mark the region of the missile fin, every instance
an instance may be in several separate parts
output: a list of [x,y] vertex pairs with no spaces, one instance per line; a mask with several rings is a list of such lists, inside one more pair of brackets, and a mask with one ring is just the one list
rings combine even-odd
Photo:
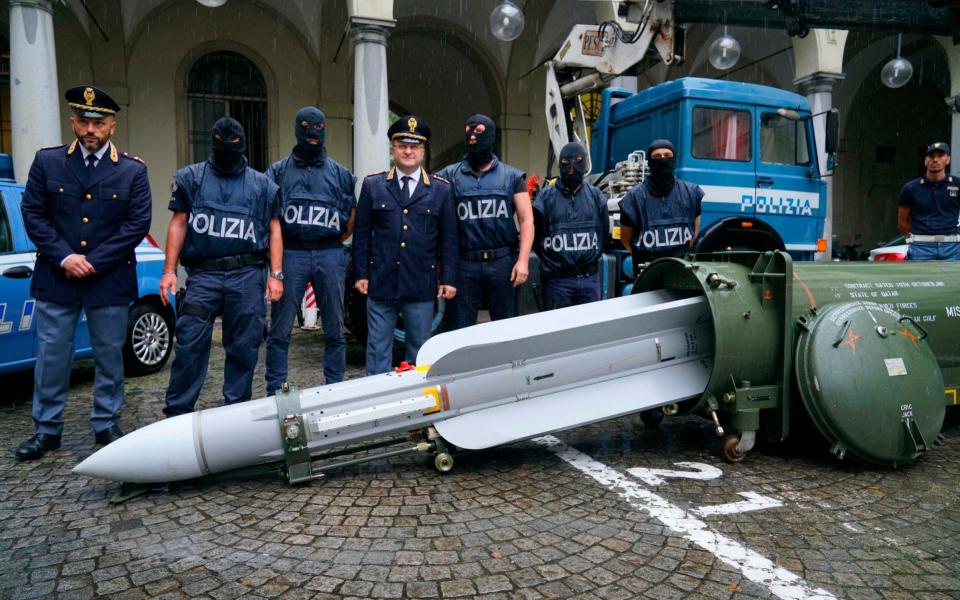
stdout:
[[434,423],[435,428],[445,440],[458,447],[472,450],[488,448],[618,417],[699,396],[704,393],[712,368],[712,360],[695,359],[672,363],[668,366],[598,383],[586,382],[583,386],[465,414]]

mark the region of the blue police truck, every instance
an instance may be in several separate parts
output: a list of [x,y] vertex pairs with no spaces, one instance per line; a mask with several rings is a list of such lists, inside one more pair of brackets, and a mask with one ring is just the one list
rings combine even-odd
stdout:
[[[609,195],[614,238],[619,236],[619,215],[616,211],[618,200],[643,178],[647,159],[642,153],[654,139],[669,138],[677,146],[676,177],[700,185],[705,193],[702,205],[701,232],[694,244],[694,251],[705,252],[727,249],[787,250],[795,260],[813,260],[815,253],[825,251],[826,186],[819,168],[812,117],[806,97],[788,91],[755,84],[687,77],[667,82],[636,93],[620,88],[608,88],[601,93],[599,114],[591,130],[590,149],[594,182]],[[629,292],[633,265],[615,238],[604,262],[605,298]],[[838,124],[836,111],[825,113],[825,145],[828,155],[836,151]]]
[[[36,353],[34,314],[35,301],[30,295],[30,285],[36,259],[36,248],[26,235],[20,211],[20,204],[24,186],[14,181],[10,155],[0,154],[0,288],[0,374],[31,369],[35,363]],[[170,356],[173,340],[174,311],[171,304],[164,308],[160,303],[159,288],[164,256],[162,251],[149,236],[136,248],[139,299],[131,305],[124,355],[125,370],[130,374],[146,374],[159,371]],[[77,329],[74,353],[75,359],[91,358],[93,354],[86,320],[82,317]]]

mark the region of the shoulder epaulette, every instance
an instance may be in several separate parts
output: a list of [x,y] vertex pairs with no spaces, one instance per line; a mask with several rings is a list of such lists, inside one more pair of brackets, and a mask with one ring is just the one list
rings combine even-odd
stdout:
[[450,181],[443,177],[436,174],[431,174],[431,177],[435,179],[445,183],[450,184]]
[[123,152],[122,155],[126,158],[142,163],[140,164],[145,164],[145,162],[138,156],[132,156],[127,153],[128,152]]
[[67,146],[69,144],[59,144],[61,145],[56,145],[44,147],[40,148],[40,150],[50,150],[61,149]]

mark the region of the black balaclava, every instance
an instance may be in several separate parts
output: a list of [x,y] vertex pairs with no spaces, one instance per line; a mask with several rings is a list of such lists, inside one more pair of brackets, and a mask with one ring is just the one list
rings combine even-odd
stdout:
[[671,157],[654,159],[649,158],[652,154],[654,150],[665,148],[670,150],[675,153],[675,148],[669,140],[659,139],[651,143],[647,153],[650,175],[646,182],[649,190],[654,196],[661,197],[665,197],[672,191],[675,181],[675,157]]
[[[314,163],[324,160],[326,153],[324,144],[325,140],[325,114],[316,107],[308,106],[300,109],[297,113],[295,119],[295,134],[297,143],[293,150],[297,157],[305,162]],[[318,140],[316,145],[309,144],[307,140]],[[306,121],[310,127],[304,127],[300,124]],[[319,130],[315,127],[319,125]]]
[[[496,134],[496,127],[492,119],[482,114],[477,114],[468,118],[466,122],[465,145],[468,162],[472,168],[477,169],[490,162],[493,158],[493,151]],[[475,128],[479,125],[483,125],[485,129],[482,133],[476,133]],[[471,135],[475,136],[476,141],[471,143]]]
[[565,189],[572,193],[577,191],[582,184],[587,166],[586,155],[586,150],[583,145],[577,142],[570,142],[562,148],[559,156],[560,168],[560,182]]
[[[213,150],[212,159],[212,165],[220,175],[235,175],[241,172],[246,166],[246,160],[244,153],[246,148],[244,131],[242,125],[237,121],[229,117],[223,117],[214,124],[212,131],[212,146]],[[235,142],[228,141],[234,137],[240,138]]]

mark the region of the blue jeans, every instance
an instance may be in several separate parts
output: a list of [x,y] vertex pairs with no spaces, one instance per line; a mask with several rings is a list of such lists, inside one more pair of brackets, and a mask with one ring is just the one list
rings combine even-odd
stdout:
[[434,310],[434,302],[416,302],[380,301],[367,297],[368,335],[366,354],[366,367],[367,375],[371,375],[388,372],[392,369],[392,352],[394,331],[396,327],[398,314],[402,315],[404,324],[406,345],[406,361],[411,364],[416,364],[416,359],[420,348],[430,336]]
[[456,327],[461,328],[475,325],[481,304],[486,304],[489,309],[491,320],[497,320],[510,318],[516,315],[516,300],[515,289],[510,280],[512,269],[516,259],[512,254],[488,261],[477,261],[459,260],[459,284],[454,302],[456,314]]
[[[207,373],[215,316],[222,313],[223,344],[226,355],[223,373],[223,397],[226,405],[250,400],[252,393],[252,381],[260,346],[266,334],[265,302],[266,267],[249,266],[229,271],[197,270],[189,272],[183,309],[177,320],[175,354],[166,395],[164,413],[169,417],[192,412],[201,391]],[[189,313],[206,311],[206,316]]]
[[599,273],[586,276],[575,276],[549,279],[541,277],[544,287],[544,297],[547,310],[584,304],[600,300],[601,293]]
[[952,242],[915,242],[908,245],[908,260],[960,260],[960,243]]
[[323,363],[325,384],[332,384],[343,380],[346,367],[344,333],[344,297],[346,252],[343,247],[319,250],[285,250],[283,254],[284,294],[272,307],[270,328],[267,342],[265,379],[268,395],[272,395],[288,378],[288,351],[294,319],[308,282],[312,284],[324,333],[324,352]]
[[126,336],[129,307],[125,305],[84,308],[80,305],[64,305],[37,300],[36,307],[37,333],[37,358],[34,370],[34,385],[32,416],[38,433],[61,435],[63,428],[63,413],[67,400],[68,387],[73,361],[75,334],[81,311],[85,311],[95,363],[91,425],[97,433],[119,423],[119,414],[124,398],[123,348]]

